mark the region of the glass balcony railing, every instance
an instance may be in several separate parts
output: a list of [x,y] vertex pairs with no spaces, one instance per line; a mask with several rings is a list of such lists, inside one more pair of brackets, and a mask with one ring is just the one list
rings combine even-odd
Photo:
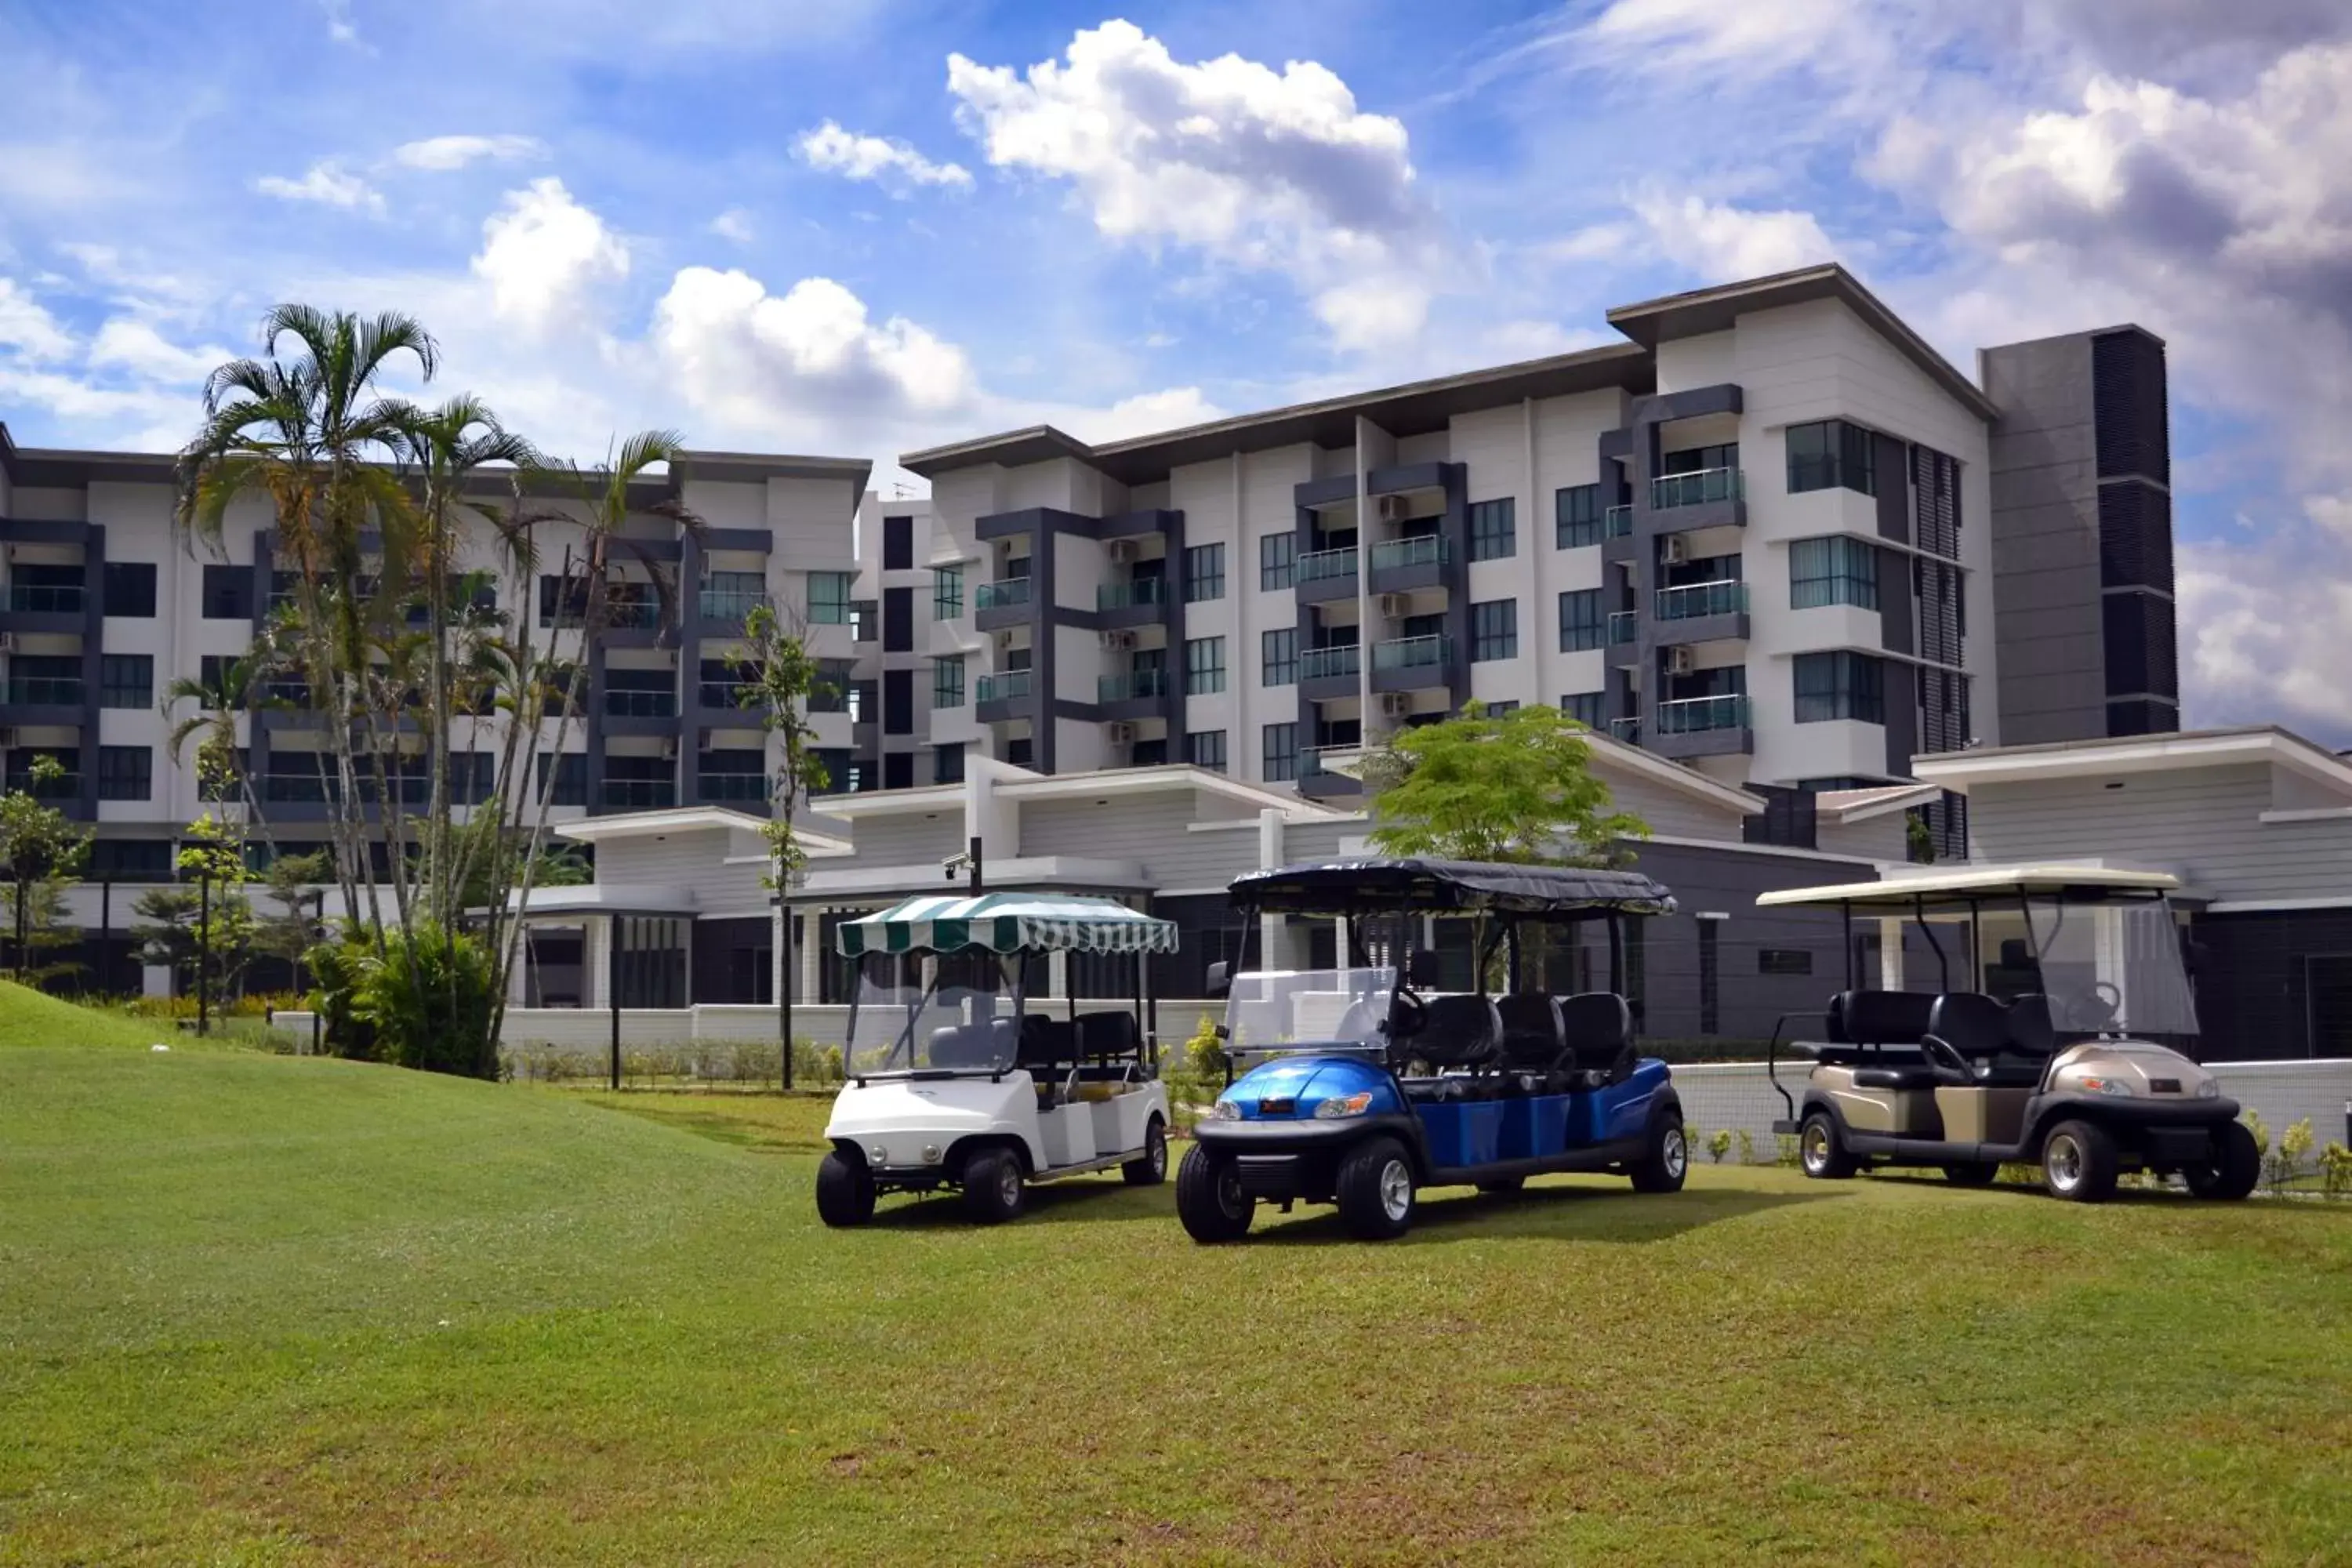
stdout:
[[1166,584],[1164,579],[1156,577],[1141,577],[1126,582],[1103,584],[1097,589],[1097,610],[1105,611],[1161,605],[1166,602]]
[[753,609],[768,607],[771,602],[766,595],[755,593],[706,588],[698,592],[698,610],[702,618],[739,623],[745,619]]
[[286,803],[324,803],[331,798],[330,781],[327,777],[314,773],[264,773],[259,780],[261,799],[265,802]]
[[697,778],[697,797],[701,802],[764,802],[768,797],[769,780],[763,775],[757,773],[701,773]]
[[1610,614],[1608,627],[1608,640],[1612,645],[1632,644],[1637,637],[1637,616],[1633,611],[1621,611]]
[[606,625],[609,629],[654,629],[661,624],[660,605],[656,599],[614,599],[607,605]]
[[[706,709],[740,709],[745,706],[744,694],[755,690],[754,687],[747,683],[699,682],[698,694],[700,706]],[[809,706],[809,711],[824,711],[813,702]]]
[[1656,707],[1656,729],[1660,734],[1679,734],[1746,729],[1748,725],[1748,699],[1743,694],[1723,695],[1661,701]]
[[1610,719],[1608,728],[1612,738],[1626,744],[1639,744],[1641,733],[1641,722],[1637,718],[1622,717]]
[[1029,605],[1032,599],[1032,579],[1026,575],[978,584],[974,590],[973,602],[976,610],[1021,607]]
[[6,700],[13,704],[79,707],[85,703],[86,682],[75,677],[15,677],[6,683]]
[[1099,676],[1097,683],[1097,700],[1104,703],[1162,698],[1168,693],[1168,674],[1163,669],[1140,669],[1121,674]]
[[1313,552],[1296,556],[1294,563],[1294,582],[1300,583],[1352,577],[1357,574],[1359,553],[1354,546]]
[[86,589],[79,584],[8,584],[5,605],[12,612],[51,614],[81,614],[86,605]]
[[1743,471],[1730,467],[1655,477],[1652,482],[1651,503],[1654,510],[1664,510],[1745,498]]
[[1020,700],[1032,695],[1034,672],[1026,668],[978,676],[974,688],[976,702],[982,703]]
[[1373,668],[1377,670],[1417,668],[1446,665],[1452,661],[1453,639],[1443,636],[1425,636],[1381,641],[1373,646]]
[[1303,649],[1298,653],[1297,674],[1301,680],[1356,676],[1360,670],[1360,647],[1356,643]]
[[604,696],[604,713],[611,717],[667,719],[677,717],[677,699],[674,692],[639,689],[608,689]]
[[602,802],[607,808],[635,809],[667,808],[676,806],[676,781],[665,779],[607,779],[602,782]]
[[1655,616],[1661,621],[1684,620],[1720,615],[1744,613],[1748,607],[1747,584],[1735,580],[1721,580],[1662,588],[1655,595]]
[[1604,512],[1604,534],[1612,538],[1631,536],[1633,529],[1632,508],[1630,504],[1610,506]]
[[1337,773],[1327,764],[1326,759],[1343,759],[1360,755],[1363,749],[1361,742],[1333,744],[1301,749],[1297,754],[1296,775],[1298,780],[1326,777],[1347,779],[1355,782],[1350,775]]
[[1414,566],[1444,563],[1450,556],[1444,540],[1434,535],[1421,535],[1377,543],[1372,547],[1371,566],[1375,573]]

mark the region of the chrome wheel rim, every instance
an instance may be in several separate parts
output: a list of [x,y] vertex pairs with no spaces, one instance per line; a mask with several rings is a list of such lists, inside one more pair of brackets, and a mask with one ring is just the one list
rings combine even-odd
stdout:
[[1687,1161],[1686,1139],[1683,1131],[1678,1125],[1668,1129],[1663,1141],[1662,1154],[1664,1170],[1669,1176],[1678,1178],[1684,1174]]
[[2053,1138],[2045,1154],[2045,1170],[2053,1186],[2061,1193],[2073,1191],[2081,1182],[2083,1160],[2081,1148],[2070,1135]]
[[998,1185],[1000,1202],[1009,1209],[1019,1202],[1021,1187],[1021,1178],[1018,1169],[1008,1163],[1000,1168]]
[[1164,1175],[1168,1157],[1165,1137],[1155,1133],[1150,1142],[1147,1157],[1150,1170],[1155,1176]]
[[1817,1173],[1825,1167],[1829,1158],[1828,1137],[1826,1130],[1817,1123],[1805,1129],[1802,1143],[1802,1163],[1809,1173]]
[[1412,1199],[1412,1183],[1411,1172],[1402,1159],[1391,1159],[1383,1166],[1380,1180],[1380,1196],[1384,1214],[1391,1222],[1402,1222],[1409,1215]]

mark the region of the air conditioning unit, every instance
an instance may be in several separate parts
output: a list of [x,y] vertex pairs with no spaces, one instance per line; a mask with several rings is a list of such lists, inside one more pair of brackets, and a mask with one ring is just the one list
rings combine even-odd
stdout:
[[1108,547],[1109,562],[1115,565],[1127,565],[1136,558],[1137,547],[1134,540],[1119,539],[1110,542]]
[[1392,719],[1402,719],[1408,716],[1412,710],[1411,694],[1403,692],[1384,692],[1380,695],[1380,709],[1383,717]]
[[1685,676],[1694,673],[1696,669],[1695,649],[1687,646],[1675,646],[1667,650],[1666,668],[1669,675]]
[[1107,650],[1117,651],[1131,649],[1138,644],[1135,631],[1123,629],[1110,629],[1099,634],[1100,646]]
[[1375,606],[1377,614],[1386,618],[1400,619],[1407,616],[1410,608],[1408,596],[1401,594],[1383,594],[1376,596]]
[[1413,514],[1406,498],[1401,495],[1385,495],[1375,498],[1375,515],[1378,521],[1384,523],[1395,523],[1409,521]]
[[1690,558],[1687,535],[1676,533],[1665,535],[1662,540],[1661,558],[1664,563],[1670,565],[1685,563]]
[[1113,721],[1107,726],[1108,742],[1115,747],[1129,747],[1133,742],[1135,736],[1133,723],[1125,721]]

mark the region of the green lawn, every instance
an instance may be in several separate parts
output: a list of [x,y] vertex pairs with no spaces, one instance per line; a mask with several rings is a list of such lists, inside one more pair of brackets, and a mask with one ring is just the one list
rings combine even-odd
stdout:
[[1636,1199],[1618,1181],[1548,1180],[1517,1201],[1442,1196],[1402,1245],[1346,1243],[1323,1210],[1270,1222],[1244,1247],[1197,1249],[1174,1221],[1171,1193],[1090,1180],[1045,1191],[1015,1227],[967,1229],[946,1205],[892,1200],[869,1231],[824,1233],[811,1212],[820,1100],[643,1094],[622,1099],[442,1080],[335,1061],[23,1040],[21,993],[1,993],[0,1563],[1220,1562],[2345,1562],[2352,1527],[2352,1212],[2326,1205],[2202,1205],[2144,1195],[2096,1209],[1900,1179],[1809,1184],[1789,1172],[1699,1169],[1684,1194]]

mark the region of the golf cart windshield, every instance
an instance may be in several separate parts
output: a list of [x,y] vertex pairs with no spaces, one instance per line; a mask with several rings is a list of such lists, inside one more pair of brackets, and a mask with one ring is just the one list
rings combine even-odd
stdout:
[[2038,968],[2040,988],[2048,1000],[2053,1026],[2060,1035],[2126,1033],[2134,1035],[2193,1036],[2199,1032],[2194,1002],[2181,952],[2179,931],[2171,909],[2161,900],[2088,906],[2034,900],[2030,906],[2032,963]]
[[861,960],[844,1066],[851,1076],[907,1072],[1001,1072],[1013,1065],[1020,1005],[1020,955],[967,950],[950,953],[868,953]]
[[1386,1018],[1397,974],[1391,967],[1365,967],[1354,969],[1246,973],[1233,978],[1227,1002],[1225,1023],[1228,1050],[1262,1050],[1318,1045],[1381,1047],[1386,1041],[1380,1026]]

